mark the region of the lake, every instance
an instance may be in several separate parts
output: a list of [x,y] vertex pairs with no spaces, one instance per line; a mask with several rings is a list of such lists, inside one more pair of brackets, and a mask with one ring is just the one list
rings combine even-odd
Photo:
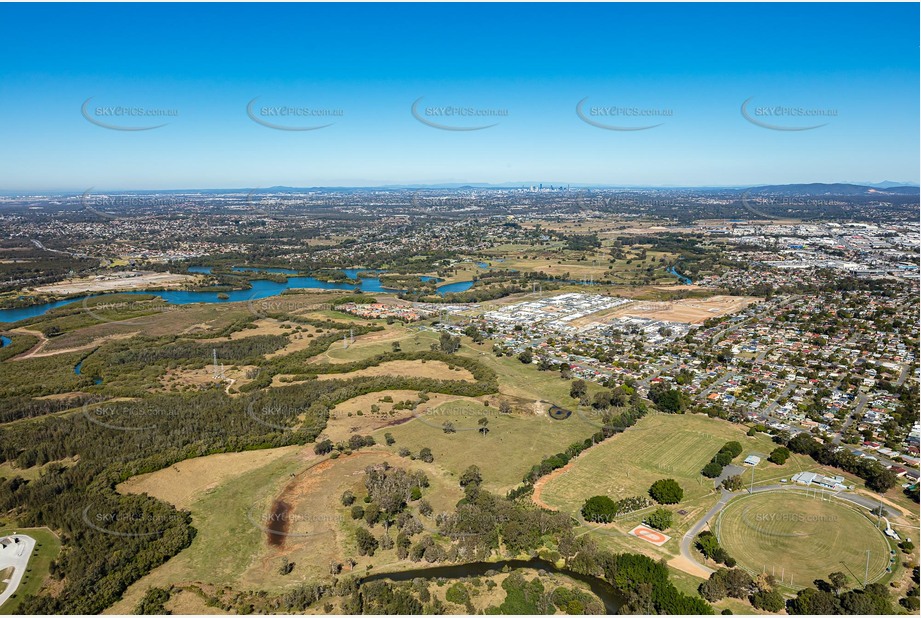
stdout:
[[[361,277],[358,285],[348,283],[322,281],[312,277],[289,277],[285,283],[257,279],[250,282],[252,287],[248,290],[237,290],[226,292],[227,299],[217,298],[220,292],[171,290],[153,292],[137,291],[114,292],[109,294],[90,295],[20,308],[0,310],[0,323],[8,323],[39,316],[52,309],[96,297],[119,293],[124,294],[155,294],[168,303],[180,305],[198,303],[241,302],[277,296],[287,289],[312,289],[353,290],[358,288],[367,293],[391,293],[400,291],[384,287],[377,277]],[[439,294],[467,291],[473,284],[472,280],[444,285],[436,289]],[[351,277],[360,272],[372,272],[358,269],[346,269],[346,274]],[[192,272],[200,272],[207,267],[190,267],[200,269]]]

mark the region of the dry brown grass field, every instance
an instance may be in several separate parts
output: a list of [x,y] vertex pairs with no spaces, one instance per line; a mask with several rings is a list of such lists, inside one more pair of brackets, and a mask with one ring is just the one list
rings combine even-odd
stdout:
[[383,363],[345,374],[321,374],[317,376],[318,380],[352,378],[370,376],[402,376],[471,382],[475,381],[473,375],[466,369],[459,367],[451,368],[446,362],[435,360],[396,360]]
[[219,454],[186,460],[155,472],[135,476],[119,484],[115,489],[120,493],[146,494],[169,503],[181,509],[187,509],[205,493],[247,472],[264,466],[281,457],[300,451],[301,447],[292,446],[280,448]]
[[[405,401],[419,401],[419,392],[407,390],[384,390],[359,396],[336,405],[330,412],[330,416],[321,438],[325,437],[335,442],[346,440],[353,434],[364,435],[411,421],[424,408],[435,408],[444,403],[455,401],[467,401],[482,407],[485,397],[474,398],[436,393],[428,393],[428,400],[415,411],[407,409],[394,410],[394,404]],[[377,406],[380,410],[375,414],[371,410],[372,406]],[[382,401],[389,396],[393,402]]]

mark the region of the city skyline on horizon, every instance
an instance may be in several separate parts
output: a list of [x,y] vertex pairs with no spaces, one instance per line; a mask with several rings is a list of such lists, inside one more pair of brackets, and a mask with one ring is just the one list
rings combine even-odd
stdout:
[[606,191],[617,190],[634,191],[649,190],[653,191],[686,190],[692,191],[723,190],[729,191],[774,186],[778,187],[804,185],[845,185],[867,187],[884,191],[896,187],[909,187],[921,189],[921,184],[914,181],[901,182],[888,180],[876,181],[843,181],[788,183],[760,183],[736,185],[629,185],[528,181],[497,183],[460,182],[454,183],[404,183],[349,185],[285,185],[263,186],[141,188],[106,187],[37,189],[0,189],[0,196],[11,197],[46,196],[63,196],[81,194],[99,194],[108,192],[133,193],[186,193],[201,192],[212,193],[246,191],[256,193],[263,192],[361,190],[379,190],[384,191],[417,190],[446,191],[467,189],[472,190],[561,190],[578,191],[591,190]]

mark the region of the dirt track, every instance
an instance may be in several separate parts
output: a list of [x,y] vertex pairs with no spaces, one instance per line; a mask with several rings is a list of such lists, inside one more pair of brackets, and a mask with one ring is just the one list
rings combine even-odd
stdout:
[[557,509],[548,505],[542,501],[541,496],[543,487],[554,478],[561,475],[571,468],[575,463],[571,461],[561,468],[557,469],[535,481],[534,485],[534,489],[532,493],[532,501],[538,506],[545,509],[553,511],[557,511]]

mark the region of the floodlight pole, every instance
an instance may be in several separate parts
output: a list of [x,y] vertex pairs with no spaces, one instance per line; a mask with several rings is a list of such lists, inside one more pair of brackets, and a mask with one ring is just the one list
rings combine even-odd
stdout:
[[865,576],[863,584],[865,588],[867,584],[869,566],[870,552],[870,550],[867,550],[867,558],[865,570]]

